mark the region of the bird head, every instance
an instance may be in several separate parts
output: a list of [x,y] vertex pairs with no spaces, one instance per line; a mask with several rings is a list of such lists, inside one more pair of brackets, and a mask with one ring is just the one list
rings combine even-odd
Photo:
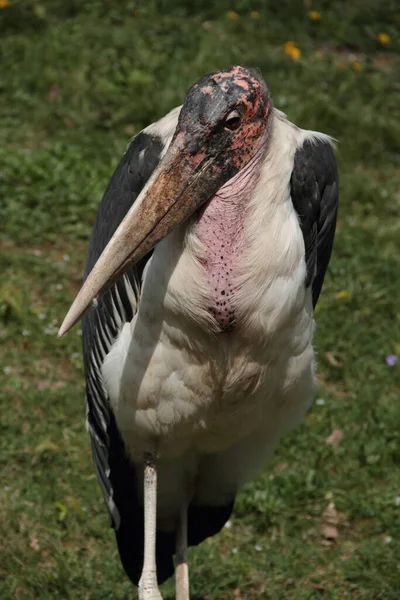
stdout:
[[246,165],[263,142],[268,125],[271,108],[269,93],[264,82],[257,73],[241,67],[233,67],[228,71],[212,73],[203,77],[189,89],[181,111],[176,131],[170,148],[179,148],[186,159],[196,167],[212,165],[214,192]]
[[239,66],[235,66],[226,71],[216,72],[204,76],[189,89],[180,113],[178,123],[168,150],[114,234],[87,278],[69,311],[59,331],[60,338],[77,322],[95,299],[105,293],[114,281],[150,251],[157,243],[209,201],[224,184],[242,170],[267,142],[272,110],[270,95],[262,78],[254,71]]

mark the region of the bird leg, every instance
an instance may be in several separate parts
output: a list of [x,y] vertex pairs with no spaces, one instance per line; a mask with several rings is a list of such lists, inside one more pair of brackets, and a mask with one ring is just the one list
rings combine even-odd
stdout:
[[187,558],[187,518],[188,502],[184,500],[180,508],[176,534],[176,563],[175,570],[176,592],[176,600],[190,600],[189,593],[189,574]]
[[157,581],[156,552],[156,526],[157,504],[157,472],[155,462],[155,457],[152,453],[145,456],[144,479],[144,558],[143,567],[139,583],[139,600],[162,600]]

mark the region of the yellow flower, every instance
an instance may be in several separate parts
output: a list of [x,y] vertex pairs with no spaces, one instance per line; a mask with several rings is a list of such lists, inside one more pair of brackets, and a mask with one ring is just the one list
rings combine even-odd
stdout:
[[300,50],[293,41],[289,41],[285,43],[283,47],[285,55],[291,58],[292,60],[297,61],[301,56],[301,52]]
[[260,19],[260,13],[257,11],[251,11],[250,16],[251,18],[256,20]]
[[8,0],[0,0],[0,9],[2,9],[6,8],[9,4]]
[[358,61],[353,61],[352,65],[351,65],[353,70],[357,72],[360,72],[363,68],[360,62]]
[[226,14],[227,18],[231,20],[238,20],[239,18],[239,14],[237,12],[233,11],[228,11]]
[[349,291],[345,290],[341,290],[336,294],[336,298],[341,299],[343,299],[349,297],[350,295]]
[[378,40],[380,44],[385,45],[389,44],[391,42],[391,38],[388,34],[384,33],[379,33],[377,36],[377,40]]
[[321,19],[321,13],[318,11],[314,10],[310,10],[308,13],[308,16],[310,20],[315,21],[320,21]]
[[301,56],[301,52],[299,48],[295,47],[293,47],[291,51],[290,55],[293,60],[298,60]]

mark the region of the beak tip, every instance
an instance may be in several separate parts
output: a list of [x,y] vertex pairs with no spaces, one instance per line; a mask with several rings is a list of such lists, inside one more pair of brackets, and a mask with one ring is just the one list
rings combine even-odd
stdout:
[[78,319],[74,318],[76,319],[71,318],[71,308],[70,310],[65,317],[60,327],[57,335],[59,339],[61,338],[74,326]]
[[61,338],[80,320],[83,315],[90,307],[86,302],[82,301],[82,293],[84,288],[83,286],[68,311],[59,329],[58,334],[58,338]]
[[57,337],[60,339],[67,333],[68,329],[67,329],[64,324],[66,322],[64,321],[59,329],[58,334],[57,332]]

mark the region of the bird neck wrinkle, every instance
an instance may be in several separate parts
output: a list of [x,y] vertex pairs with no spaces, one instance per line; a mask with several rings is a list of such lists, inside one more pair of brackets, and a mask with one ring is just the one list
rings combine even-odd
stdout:
[[235,268],[243,248],[243,234],[248,204],[259,177],[265,149],[260,148],[246,166],[218,190],[200,213],[194,225],[194,232],[204,247],[204,255],[201,260],[211,291],[208,309],[223,332],[234,328],[235,314],[233,303],[233,298],[235,291]]

